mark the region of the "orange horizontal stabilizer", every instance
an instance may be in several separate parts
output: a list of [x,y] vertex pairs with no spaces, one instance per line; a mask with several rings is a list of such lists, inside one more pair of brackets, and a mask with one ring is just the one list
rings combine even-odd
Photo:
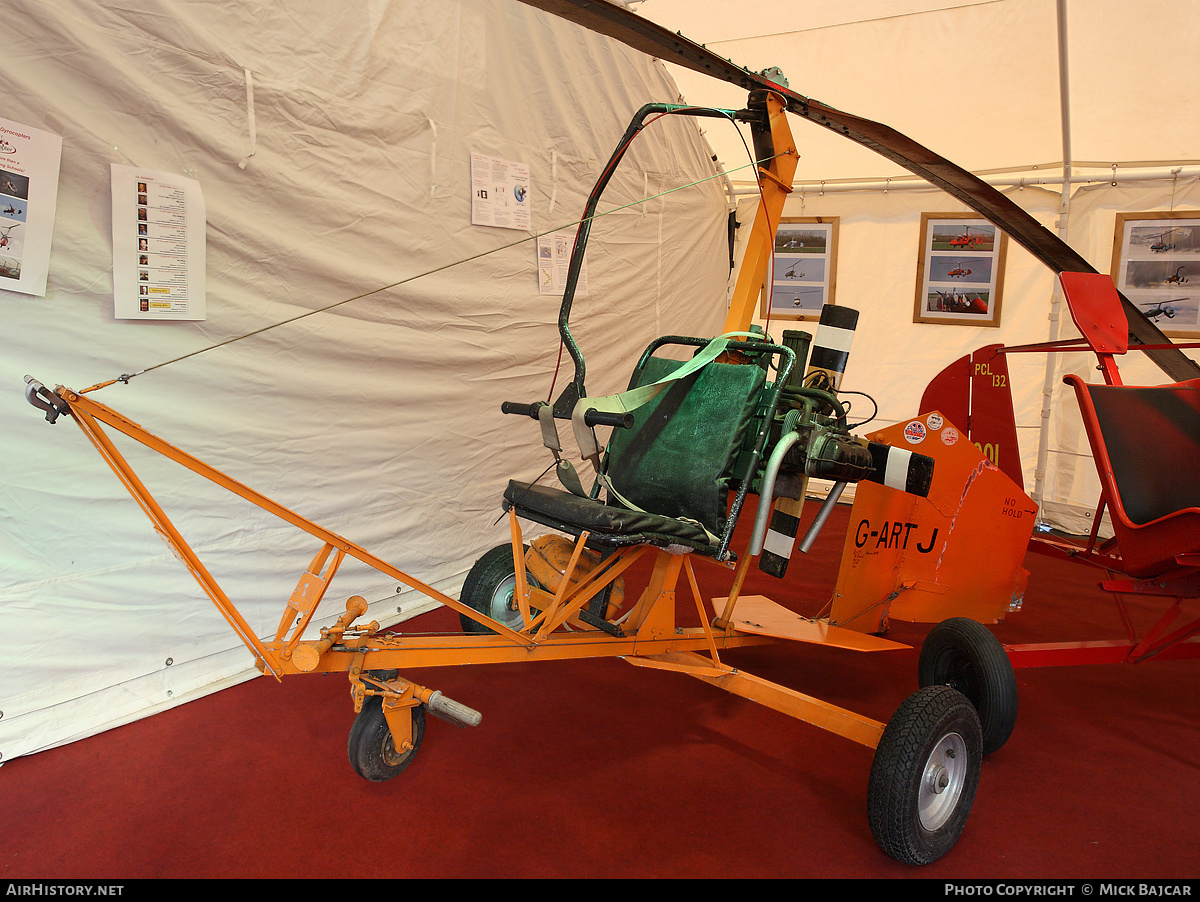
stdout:
[[[862,651],[881,651],[905,649],[909,646],[871,635],[832,625],[826,622],[806,619],[763,596],[738,597],[732,621],[733,628],[740,632]],[[726,599],[714,599],[714,610],[721,611]]]

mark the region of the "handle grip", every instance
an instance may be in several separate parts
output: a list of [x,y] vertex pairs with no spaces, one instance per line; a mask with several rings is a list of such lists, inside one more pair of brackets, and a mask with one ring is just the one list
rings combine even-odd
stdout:
[[429,711],[440,718],[463,727],[478,726],[482,719],[482,714],[478,711],[443,695],[439,690],[435,690],[429,696],[425,703]]
[[[589,409],[584,413],[584,424],[590,427],[599,426],[609,426],[619,428],[631,428],[635,422],[632,413],[612,413]],[[548,405],[544,402],[525,403],[506,401],[501,404],[501,413],[527,416],[533,419],[539,419],[539,409]],[[556,417],[562,419],[569,419],[569,416]]]
[[598,411],[594,409],[588,409],[584,415],[584,423],[588,426],[610,426],[618,428],[631,428],[634,423],[634,415],[627,412],[619,413]]
[[538,419],[538,411],[541,407],[546,406],[544,402],[524,403],[507,401],[502,403],[500,411],[504,414],[514,414],[527,416],[533,419]]

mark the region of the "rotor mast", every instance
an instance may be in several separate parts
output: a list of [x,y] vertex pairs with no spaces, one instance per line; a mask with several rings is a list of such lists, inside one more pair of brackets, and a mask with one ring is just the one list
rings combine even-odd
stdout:
[[775,237],[787,197],[792,191],[792,182],[798,162],[798,155],[787,119],[785,101],[778,95],[769,91],[755,91],[750,94],[749,106],[752,111],[762,111],[762,119],[752,122],[755,158],[759,160],[758,179],[760,186],[760,200],[733,293],[723,332],[747,332],[754,318],[757,298],[762,288],[772,254]]

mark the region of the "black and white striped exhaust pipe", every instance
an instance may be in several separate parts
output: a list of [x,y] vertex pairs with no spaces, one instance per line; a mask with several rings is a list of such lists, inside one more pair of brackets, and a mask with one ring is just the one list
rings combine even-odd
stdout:
[[927,497],[931,486],[934,467],[934,458],[918,454],[913,451],[876,442],[868,442],[868,450],[871,454],[874,471],[868,480],[896,490],[922,497]]
[[[869,441],[866,448],[872,458],[873,470],[864,480],[921,497],[927,497],[930,490],[935,462],[933,458],[904,449]],[[784,572],[794,548],[803,553],[808,553],[848,483],[844,481],[836,481],[800,543],[795,545],[796,527],[789,537],[778,530],[778,509],[773,513],[770,525],[765,530],[757,523],[750,549],[751,554],[761,553],[760,563],[769,557],[784,562],[779,575]],[[768,466],[768,478],[764,482],[763,503],[769,507],[775,474]],[[798,525],[798,519],[790,517]]]
[[[835,393],[844,375],[859,315],[858,311],[851,308],[827,304],[822,309],[815,337],[812,342],[808,367],[803,384]],[[759,567],[764,572],[778,578],[784,578],[791,555],[795,548],[803,499],[780,499],[777,503],[765,536]]]
[[859,315],[858,311],[850,308],[826,304],[822,311],[810,354],[809,365],[805,380],[806,385],[815,378],[820,379],[819,373],[824,373],[829,385],[813,385],[836,393],[845,371]]
[[[908,450],[870,441],[868,447],[875,469],[865,480],[921,497],[927,497],[931,486],[935,459]],[[831,489],[829,494],[797,548],[803,553],[808,553],[842,493],[847,483],[838,481]]]

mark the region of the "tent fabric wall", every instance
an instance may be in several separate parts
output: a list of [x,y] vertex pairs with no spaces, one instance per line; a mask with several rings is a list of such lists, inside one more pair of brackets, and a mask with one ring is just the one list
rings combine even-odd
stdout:
[[[243,4],[219,0],[159,0],[135,5],[61,0],[17,0],[6,8],[5,117],[64,137],[48,292],[43,299],[0,290],[5,325],[0,337],[0,572],[0,762],[78,738],[257,674],[247,651],[69,418],[50,426],[21,397],[23,374],[77,389],[202,351],[93,395],[183,449],[443,591],[455,594],[473,560],[507,535],[498,500],[508,477],[534,478],[549,460],[533,422],[499,414],[501,401],[546,399],[556,378],[559,297],[539,294],[532,234],[573,227],[592,185],[635,110],[648,101],[675,101],[678,90],[660,63],[509,0]],[[727,200],[720,179],[672,190],[719,174],[693,120],[667,116],[636,139],[600,210],[660,196],[596,220],[588,257],[589,290],[577,299],[572,322],[587,359],[591,394],[620,390],[644,344],[662,333],[713,334],[723,321],[728,273]],[[207,208],[207,320],[195,323],[118,321],[113,318],[110,176],[112,162],[175,173],[200,181]],[[268,636],[319,542],[119,436],[117,443],[256,632]],[[524,162],[531,168],[533,233],[470,225],[470,153]],[[352,593],[367,597],[372,617],[386,624],[423,609],[424,601],[374,571],[346,563],[329,592],[327,624]],[[293,322],[205,350],[288,319]]]
[[[873,0],[815,4],[814,17],[809,18],[809,4],[738,3],[736,19],[730,6],[726,20],[701,14],[685,0],[646,0],[636,11],[683,33],[754,71],[779,66],[794,91],[856,115],[883,122],[973,171],[1018,163],[1038,163],[1060,158],[1054,0],[990,0],[952,3],[936,0],[895,4]],[[803,126],[796,180],[880,177],[906,174],[900,166],[823,129]],[[671,69],[685,97],[696,102],[714,90],[703,75]],[[723,162],[738,162],[741,148],[721,135],[712,135],[714,147]],[[739,90],[721,87],[721,95],[731,103]]]

